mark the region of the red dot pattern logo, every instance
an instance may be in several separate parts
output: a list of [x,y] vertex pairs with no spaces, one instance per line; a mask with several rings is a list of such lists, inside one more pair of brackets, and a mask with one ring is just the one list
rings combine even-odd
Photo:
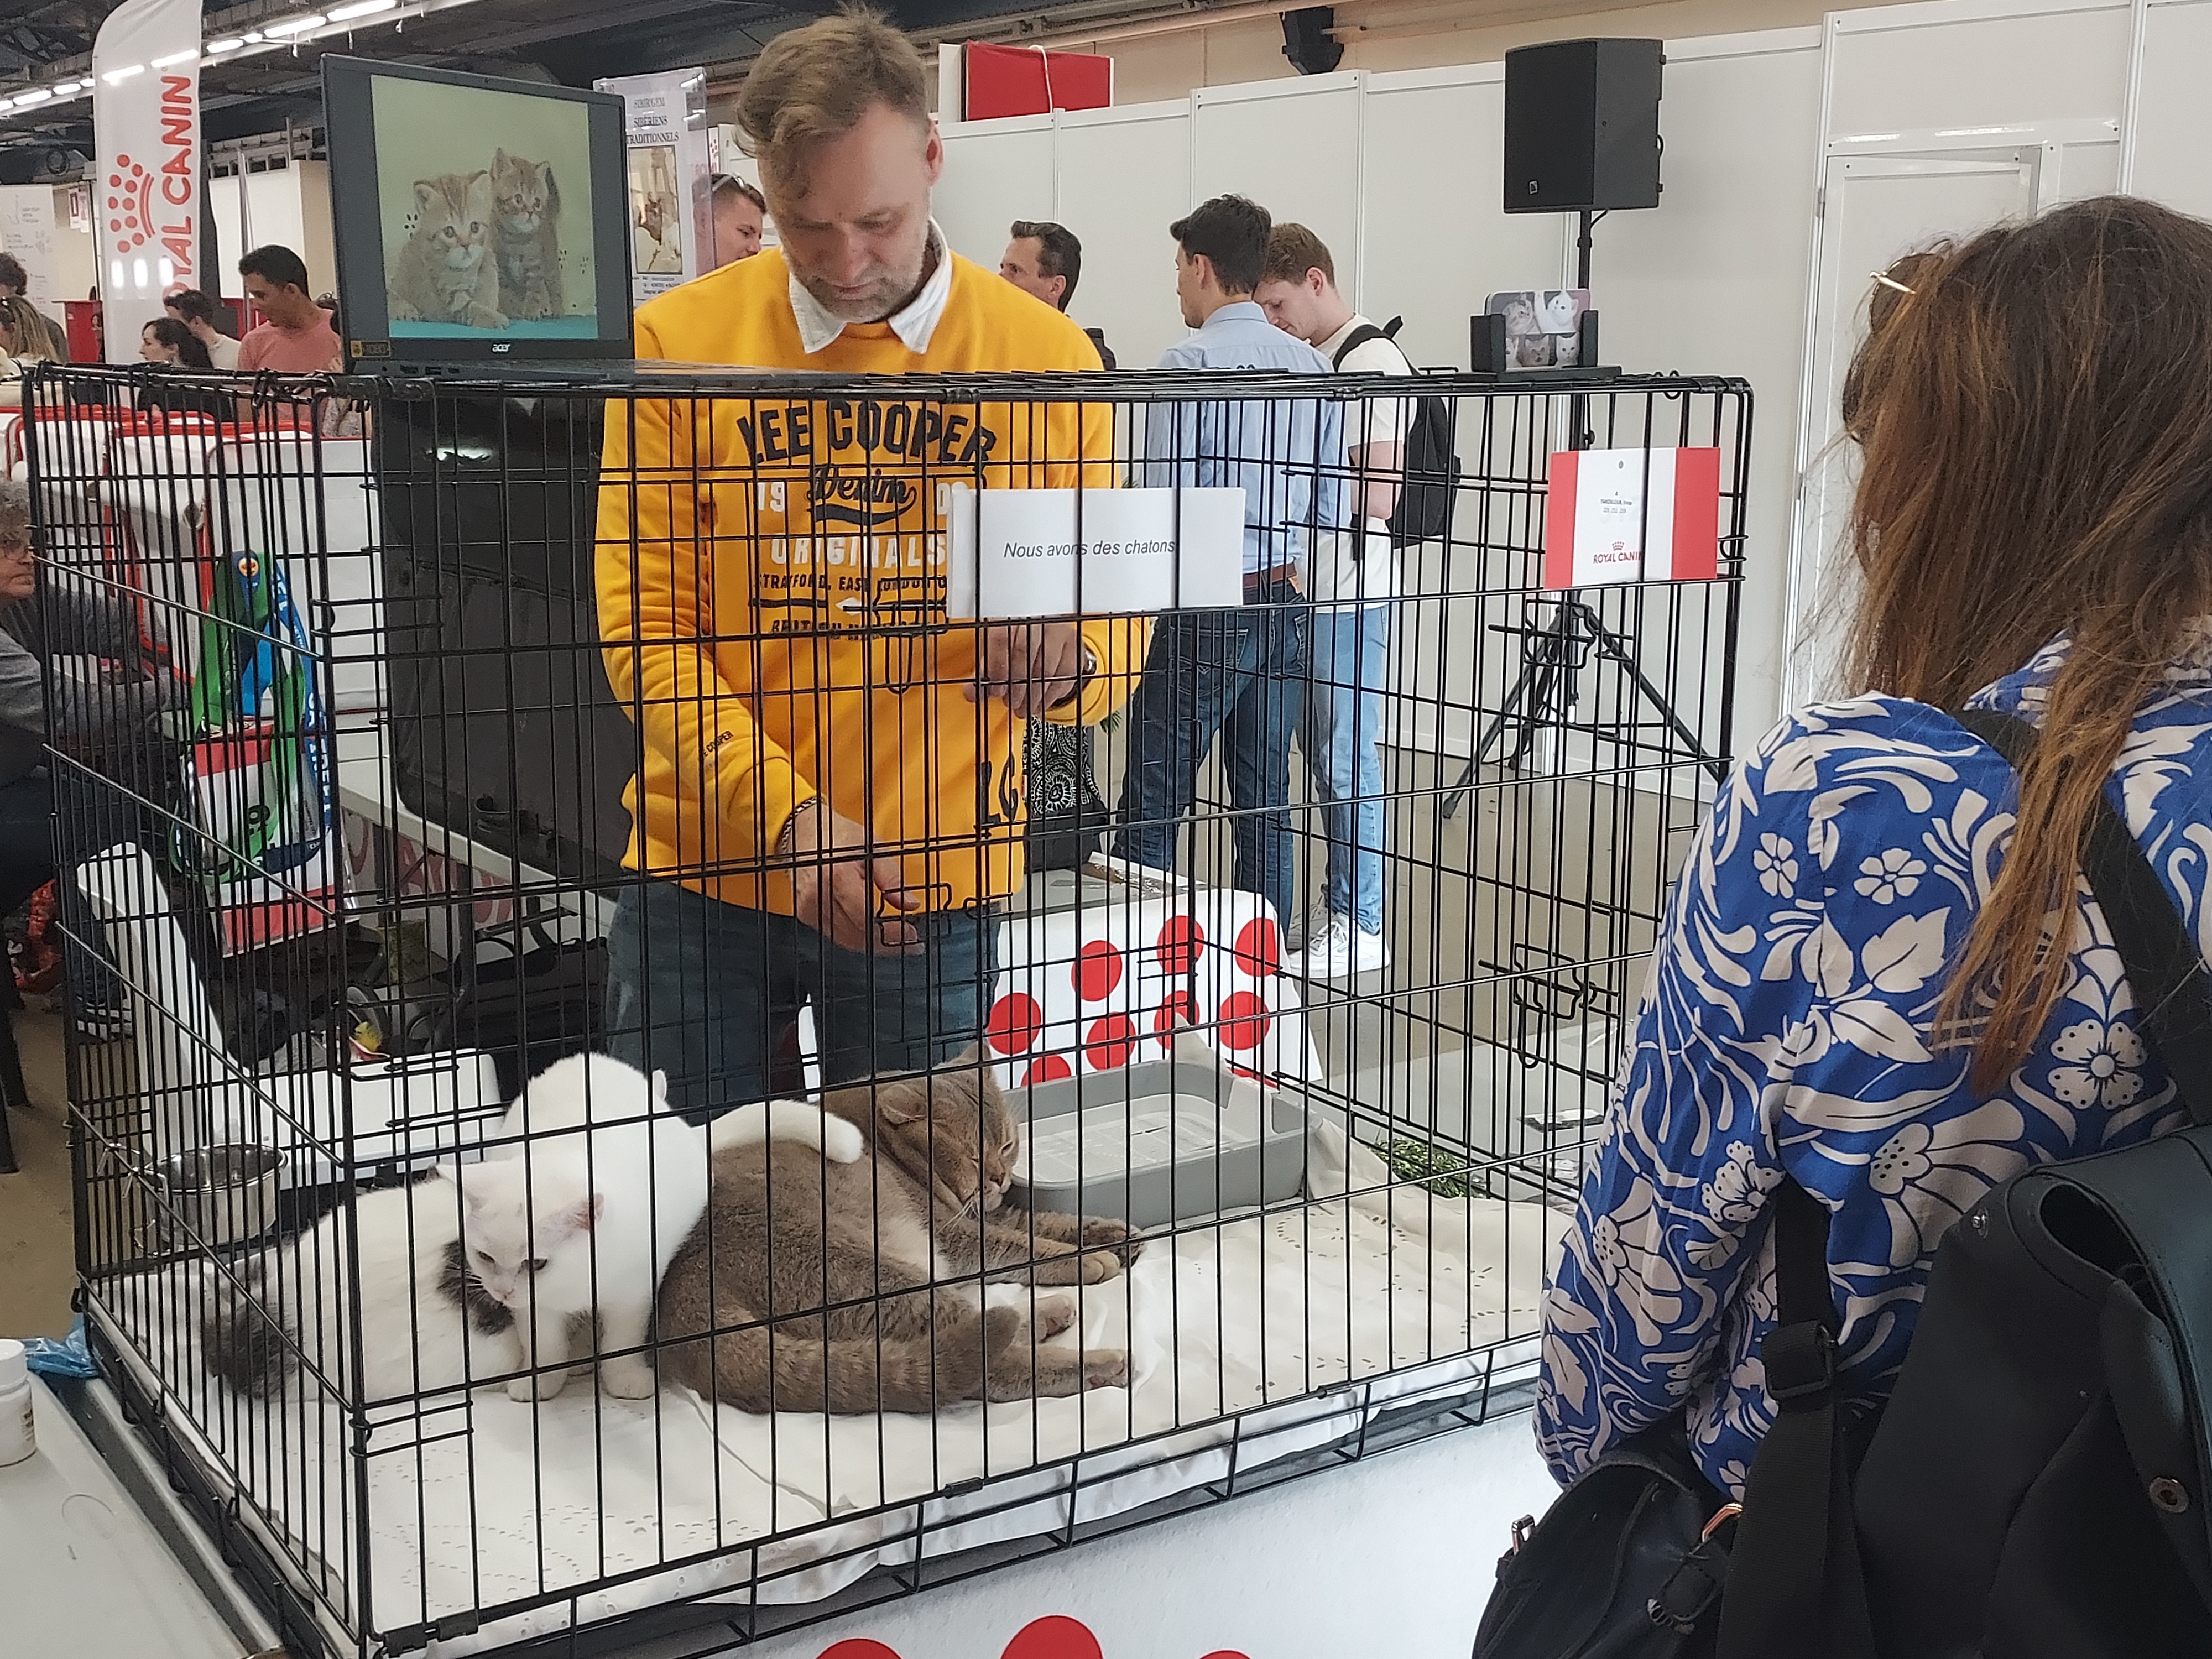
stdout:
[[1203,955],[1206,943],[1204,929],[1188,915],[1170,917],[1161,927],[1156,943],[1156,958],[1163,973],[1181,977],[1194,970]]
[[151,198],[155,180],[143,167],[125,155],[118,155],[107,182],[110,193],[106,200],[110,216],[110,228],[118,252],[128,252],[147,243],[153,236]]
[[986,1037],[994,1051],[1009,1056],[1027,1052],[1036,1042],[1043,1025],[1043,1009],[1035,998],[1022,993],[1013,993],[999,998],[990,1012],[986,1026]]
[[1237,971],[1255,979],[1272,979],[1279,970],[1280,957],[1279,938],[1276,923],[1269,918],[1256,918],[1247,922],[1237,933],[1232,958]]
[[1123,965],[1120,948],[1109,940],[1093,940],[1081,946],[1071,973],[1079,997],[1085,1001],[1102,1000],[1111,994],[1123,977]]
[[1037,1084],[1066,1079],[1073,1075],[1073,1070],[1067,1060],[1060,1054],[1048,1054],[1039,1057],[1030,1065],[1021,1081],[1021,1086],[1026,1087]]
[[1086,1035],[1085,1048],[1086,1062],[1095,1070],[1104,1071],[1126,1066],[1139,1037],[1134,1022],[1125,1014],[1112,1014],[1094,1021]]
[[1057,1615],[1036,1620],[1018,1632],[1004,1650],[1003,1659],[1103,1659],[1101,1646],[1094,1635],[1080,1620]]
[[1219,1010],[1219,1031],[1221,1045],[1234,1050],[1247,1051],[1258,1048],[1265,1039],[1273,1018],[1263,999],[1250,992],[1237,992],[1224,999]]
[[1152,1029],[1162,1049],[1171,1049],[1176,1030],[1181,1025],[1195,1025],[1199,1018],[1195,998],[1187,990],[1176,990],[1165,996],[1153,1015]]

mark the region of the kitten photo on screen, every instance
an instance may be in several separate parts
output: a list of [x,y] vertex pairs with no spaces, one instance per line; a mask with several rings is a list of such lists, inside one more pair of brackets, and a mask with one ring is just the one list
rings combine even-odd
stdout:
[[467,174],[447,173],[413,182],[417,222],[395,258],[388,288],[388,313],[392,320],[462,324],[478,328],[505,328],[510,318],[498,307],[501,271],[493,254],[494,206],[490,173],[481,170]]
[[564,311],[559,235],[560,196],[551,165],[511,155],[504,148],[495,150],[489,175],[496,218],[499,305],[511,318],[534,320],[561,315]]

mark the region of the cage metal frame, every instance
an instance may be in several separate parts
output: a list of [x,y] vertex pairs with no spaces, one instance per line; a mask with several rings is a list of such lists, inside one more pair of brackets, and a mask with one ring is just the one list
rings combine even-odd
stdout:
[[[1506,377],[1425,374],[1418,391],[1448,400],[1466,473],[1443,543],[1408,551],[1392,612],[1411,641],[1382,740],[1402,761],[1384,790],[1389,884],[1426,883],[1433,925],[1446,883],[1463,883],[1468,935],[1455,964],[1428,939],[1428,962],[1371,985],[1307,983],[1300,1009],[1333,1060],[1309,1095],[1360,1141],[1391,1152],[1382,1199],[1467,1187],[1557,1210],[1570,1205],[1620,1036],[1634,1013],[1631,975],[1655,937],[1679,849],[1713,788],[1709,765],[1732,758],[1751,434],[1750,388],[1729,379],[1652,375],[1523,387]],[[368,1417],[359,1395],[342,1400],[353,1534],[308,1560],[290,1516],[269,1512],[244,1470],[257,1449],[225,1438],[221,1385],[173,1371],[145,1276],[150,1261],[237,1261],[203,1238],[127,1143],[144,1079],[72,1035],[68,1058],[81,1295],[103,1375],[290,1638],[310,1650],[401,1653],[529,1609],[566,1607],[560,1632],[494,1650],[580,1652],[657,1632],[710,1653],[1488,1419],[1524,1404],[1533,1384],[1533,1327],[1421,1362],[1466,1368],[1405,1399],[1378,1395],[1386,1369],[1200,1418],[1127,1438],[636,1569],[428,1619],[393,1620],[372,1605]],[[1408,390],[1370,377],[1121,373],[1109,376],[911,376],[893,382],[714,371],[676,377],[212,380],[241,411],[229,434],[120,411],[162,382],[152,371],[40,368],[31,374],[25,439],[41,552],[53,580],[118,594],[202,638],[268,645],[302,672],[337,775],[362,746],[389,766],[396,678],[411,668],[377,565],[400,463],[343,434],[362,411],[373,435],[427,422],[432,500],[469,439],[449,416],[466,403],[495,402],[502,433],[518,399],[575,407],[669,398],[722,411],[767,401],[1075,406],[1112,422],[1115,478],[1142,468],[1139,410],[1172,404],[1334,406],[1352,422],[1367,402]],[[363,918],[443,912],[458,954],[561,933],[623,878],[578,865],[558,834],[513,824],[507,845],[401,804],[388,781],[383,835],[404,817],[421,840],[378,847],[375,879],[335,859],[324,887],[263,872],[276,908],[313,921],[290,943],[223,952],[217,902],[186,918],[213,987],[249,1004],[273,966],[286,984],[324,976],[312,1029],[286,1034],[336,1055],[361,1002],[330,994]],[[1558,449],[1692,444],[1722,449],[1721,575],[1711,583],[1635,584],[1551,596],[1536,581],[1548,456]],[[299,631],[209,613],[205,593],[147,573],[196,571],[267,537],[297,572]],[[763,1603],[759,1592],[805,1567],[885,1548],[884,1537],[764,1574],[757,1552],[863,1520],[896,1518],[906,1565],[881,1565],[826,1600]],[[1091,1486],[1179,1455],[1194,1430],[1224,1430],[1221,1475],[1132,1509],[1083,1516]],[[752,1575],[639,1610],[590,1614],[586,1599],[623,1582],[750,1551]],[[334,1139],[303,1144],[340,1176],[334,1206],[349,1261],[359,1260],[349,1193],[375,1170],[358,1152],[355,1072],[338,1066]],[[1434,1061],[1451,1045],[1488,1047],[1498,1095],[1479,1147],[1470,1081],[1456,1133],[1445,1126]],[[1040,1502],[1037,1482],[1064,1518],[1052,1528],[940,1557],[933,1534]],[[218,839],[188,796],[199,762],[188,757],[170,798],[135,801],[169,851]],[[1233,809],[1202,779],[1180,862],[1218,876]],[[573,441],[536,471],[495,477],[504,516],[598,458]],[[1301,1427],[1258,1415],[1310,1403],[1351,1416],[1342,1434],[1285,1455],[1264,1443]],[[366,495],[375,527],[363,547],[343,546],[329,506],[333,482]],[[1559,653],[1559,618],[1582,605],[1620,649]],[[288,1238],[331,1197],[298,1188],[272,1219]],[[162,1012],[155,1043],[190,1057],[205,1032]],[[226,1054],[227,1085],[266,1113],[289,1110]],[[1443,842],[1458,796],[1469,798],[1464,871]],[[1316,453],[1282,462],[1346,483],[1345,464]],[[1425,1098],[1364,1100],[1338,1072]],[[171,875],[181,911],[205,898],[204,884]],[[868,635],[911,639],[944,626],[926,618]],[[125,974],[148,1018],[161,984]],[[1652,708],[1627,667],[1650,674],[1667,706]],[[1492,763],[1487,732],[1511,728],[1514,747]],[[1228,1222],[1176,1221],[1167,1243]],[[1537,669],[1550,676],[1538,696],[1513,700]],[[1320,1200],[1305,1193],[1261,1214],[1297,1212]],[[349,1315],[351,1352],[362,1343],[357,1295]],[[57,747],[57,772],[91,769]],[[595,638],[558,646],[586,659]]]

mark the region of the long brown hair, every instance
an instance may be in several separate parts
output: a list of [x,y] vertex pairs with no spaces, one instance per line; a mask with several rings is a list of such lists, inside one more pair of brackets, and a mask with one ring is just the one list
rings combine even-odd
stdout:
[[2019,822],[2003,865],[1952,976],[1937,1024],[1945,1042],[1976,1041],[1973,1082],[1993,1089],[2022,1060],[2064,988],[2074,890],[2096,798],[2113,769],[2133,720],[2195,619],[2212,611],[2212,225],[2141,200],[2108,197],[1985,232],[1913,270],[1912,290],[1863,346],[1851,374],[1860,401],[1851,425],[1865,452],[1851,532],[1864,586],[1851,646],[1859,684],[1950,710],[2065,633],[2073,648],[2051,688],[2040,743],[2021,779]]

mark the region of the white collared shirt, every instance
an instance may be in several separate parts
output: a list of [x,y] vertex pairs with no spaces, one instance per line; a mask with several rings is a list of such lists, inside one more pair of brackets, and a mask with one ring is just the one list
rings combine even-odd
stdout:
[[[885,320],[897,337],[916,356],[925,355],[947,303],[951,279],[951,264],[948,245],[933,216],[929,223],[928,246],[935,256],[933,271],[915,298]],[[848,320],[830,315],[801,284],[794,271],[788,280],[789,296],[803,351],[810,356],[819,353],[842,334]]]

